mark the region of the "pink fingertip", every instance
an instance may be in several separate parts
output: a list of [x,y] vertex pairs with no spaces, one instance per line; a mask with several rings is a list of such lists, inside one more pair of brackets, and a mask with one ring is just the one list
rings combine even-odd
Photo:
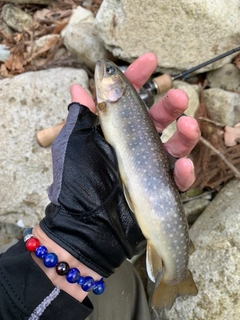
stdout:
[[95,113],[96,111],[95,105],[93,100],[90,94],[83,88],[79,85],[78,84],[74,84],[70,86],[71,101],[73,102],[77,102],[86,106],[93,112]]

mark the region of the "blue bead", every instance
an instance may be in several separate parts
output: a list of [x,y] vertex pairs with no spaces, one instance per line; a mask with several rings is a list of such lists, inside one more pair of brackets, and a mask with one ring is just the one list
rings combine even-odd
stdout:
[[94,287],[95,283],[94,279],[92,277],[88,276],[86,277],[85,278],[85,282],[86,283],[82,284],[82,289],[85,291],[89,291]]
[[101,281],[95,281],[95,284],[93,288],[93,292],[95,295],[99,295],[103,293],[105,289],[105,284],[103,280],[99,280]]
[[58,258],[56,254],[54,253],[49,253],[47,254],[46,254],[43,260],[45,266],[49,268],[54,267],[55,267],[58,262]]
[[80,286],[81,285],[85,283],[85,278],[82,276],[80,276],[77,282]]
[[66,275],[66,280],[70,283],[76,283],[79,279],[80,275],[80,271],[76,268],[70,268],[67,274]]
[[43,259],[48,252],[47,248],[44,246],[40,246],[38,247],[37,247],[35,251],[35,255],[39,258]]

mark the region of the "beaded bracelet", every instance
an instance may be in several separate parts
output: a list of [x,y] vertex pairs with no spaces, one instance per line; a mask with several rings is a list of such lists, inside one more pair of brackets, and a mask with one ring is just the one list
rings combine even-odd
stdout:
[[81,276],[80,271],[76,268],[70,268],[68,262],[58,262],[58,256],[54,253],[49,253],[46,247],[40,245],[40,241],[37,238],[33,237],[32,228],[27,228],[24,232],[24,241],[26,244],[26,249],[31,252],[35,252],[36,257],[42,259],[45,266],[49,268],[55,267],[57,274],[61,276],[66,276],[66,280],[70,283],[75,283],[79,284],[84,291],[88,292],[92,290],[95,295],[99,295],[103,293],[105,289],[105,284],[103,278],[101,280],[95,281],[92,277],[88,276],[85,277]]

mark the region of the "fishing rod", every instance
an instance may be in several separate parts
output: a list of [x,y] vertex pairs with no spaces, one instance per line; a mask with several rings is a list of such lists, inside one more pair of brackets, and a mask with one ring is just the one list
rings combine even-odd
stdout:
[[202,63],[196,66],[185,71],[184,71],[172,76],[168,74],[164,74],[154,78],[150,80],[144,84],[143,88],[150,92],[154,95],[159,94],[168,90],[173,87],[173,81],[178,79],[182,79],[185,80],[189,75],[195,71],[200,69],[219,60],[236,52],[240,51],[240,46],[239,46],[216,57]]

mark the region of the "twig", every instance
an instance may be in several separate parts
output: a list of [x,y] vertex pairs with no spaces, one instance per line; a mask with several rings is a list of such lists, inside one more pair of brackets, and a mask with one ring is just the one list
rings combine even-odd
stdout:
[[217,191],[215,190],[209,190],[211,191],[207,191],[199,195],[191,197],[183,198],[181,199],[182,203],[190,202],[190,201],[205,197],[212,194],[213,193]]
[[217,126],[224,127],[225,127],[225,125],[221,123],[213,121],[213,120],[203,117],[198,117],[198,119],[211,123]]
[[[24,31],[28,33],[30,37],[30,45],[31,49],[30,51],[30,55],[32,55],[33,51],[34,37],[34,30],[32,31],[29,29],[25,27],[24,26]],[[27,42],[28,41],[25,41],[25,45]]]
[[224,161],[224,162],[234,173],[236,178],[240,178],[240,174],[239,170],[228,161],[225,156],[210,143],[205,139],[202,137],[201,136],[200,141],[209,148]]

